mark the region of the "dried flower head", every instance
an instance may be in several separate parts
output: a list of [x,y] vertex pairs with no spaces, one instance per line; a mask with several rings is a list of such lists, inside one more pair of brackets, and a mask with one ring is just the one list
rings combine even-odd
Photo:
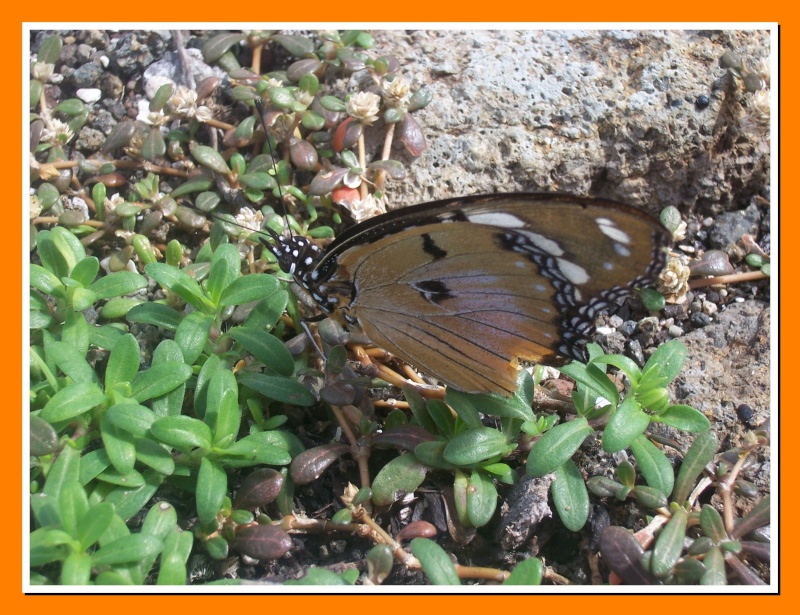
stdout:
[[73,138],[74,134],[69,125],[57,119],[48,119],[45,123],[40,139],[43,142],[50,143],[56,145],[63,145],[67,143]]
[[753,93],[750,98],[746,113],[743,120],[743,129],[749,133],[759,137],[765,137],[769,136],[771,120],[770,89],[764,89]]
[[407,102],[410,86],[409,82],[405,77],[397,75],[391,82],[384,78],[381,85],[383,99],[387,106],[393,108],[405,108]]
[[687,224],[685,220],[681,220],[677,227],[672,231],[672,237],[675,242],[681,241],[685,239],[687,230]]
[[179,85],[167,102],[165,106],[168,113],[179,117],[190,119],[195,116],[197,109],[197,95],[196,91],[185,86]]
[[369,193],[365,198],[354,201],[349,208],[356,223],[376,216],[385,213],[387,204],[385,196],[378,198]]
[[686,295],[689,289],[688,282],[690,271],[689,267],[684,263],[678,255],[670,254],[669,260],[666,267],[659,276],[658,285],[658,291],[664,295],[667,303],[680,304],[686,302]]
[[208,122],[214,118],[214,112],[207,106],[198,106],[196,112],[196,119],[201,122]]
[[51,63],[41,62],[35,62],[32,67],[31,72],[33,78],[43,82],[47,82],[53,74],[55,66]]
[[239,212],[235,217],[236,222],[240,227],[238,237],[240,243],[248,238],[252,233],[261,231],[262,225],[264,218],[262,212],[248,207],[242,207]]
[[380,99],[379,95],[369,92],[359,92],[354,95],[347,101],[346,106],[347,113],[355,120],[363,124],[368,125],[374,123],[378,118]]

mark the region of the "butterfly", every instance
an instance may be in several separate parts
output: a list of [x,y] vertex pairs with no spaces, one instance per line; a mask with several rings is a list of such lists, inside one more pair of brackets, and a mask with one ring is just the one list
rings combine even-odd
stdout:
[[557,194],[510,193],[447,199],[399,209],[357,224],[341,234],[324,250],[304,237],[280,235],[269,230],[272,241],[262,238],[285,272],[310,293],[322,311],[363,332],[375,344],[449,386],[468,393],[496,393],[507,397],[515,391],[520,360],[559,366],[571,359],[585,360],[585,339],[592,331],[596,315],[634,287],[650,282],[664,266],[670,235],[657,219],[635,208],[611,201]]

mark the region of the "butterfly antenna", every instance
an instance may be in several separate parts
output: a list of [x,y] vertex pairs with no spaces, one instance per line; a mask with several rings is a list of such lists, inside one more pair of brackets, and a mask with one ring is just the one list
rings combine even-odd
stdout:
[[274,170],[281,210],[284,220],[285,227],[288,231],[290,228],[288,216],[278,175],[277,165],[275,161],[275,157],[265,119],[265,111],[260,98],[256,98],[254,102],[256,109],[264,130],[266,142],[270,153],[270,157],[273,164],[273,170]]

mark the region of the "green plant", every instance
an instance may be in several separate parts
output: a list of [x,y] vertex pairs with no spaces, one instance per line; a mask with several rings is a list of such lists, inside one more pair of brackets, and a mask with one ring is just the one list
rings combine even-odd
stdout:
[[[586,438],[594,433],[594,425],[603,425],[602,446],[606,452],[615,453],[630,447],[649,486],[666,496],[672,491],[672,468],[666,456],[644,437],[644,433],[651,422],[661,422],[676,428],[695,433],[707,431],[710,423],[700,412],[688,406],[670,404],[666,387],[678,374],[685,359],[686,349],[681,342],[674,340],[664,344],[652,355],[643,369],[639,369],[630,359],[619,355],[603,355],[597,346],[589,345],[590,361],[585,365],[575,361],[561,370],[578,382],[578,389],[571,395],[578,415],[574,420],[553,426],[534,443],[528,458],[527,470],[531,476],[542,476],[551,472],[557,473],[552,487],[555,506],[566,526],[574,531],[582,527],[588,517],[589,510],[588,491],[571,458]],[[630,380],[630,390],[624,400],[620,401],[618,391],[601,366],[616,366]]]
[[[590,479],[590,490],[599,496],[612,496],[621,501],[632,494],[644,508],[655,509],[657,513],[647,527],[634,534],[614,525],[604,529],[599,548],[605,562],[617,576],[617,580],[630,584],[680,584],[723,585],[728,583],[728,568],[744,584],[764,584],[753,567],[770,560],[769,536],[758,531],[770,522],[770,501],[768,495],[758,502],[742,518],[736,518],[732,497],[733,489],[740,489],[754,496],[754,489],[739,477],[739,473],[767,441],[765,432],[751,433],[744,446],[716,456],[718,444],[712,431],[699,435],[686,453],[677,476],[668,506],[666,497],[660,493],[654,494],[634,484],[635,476],[630,466],[618,473],[624,484],[597,477]],[[711,505],[697,502],[710,486],[716,490],[722,502],[723,516]]]

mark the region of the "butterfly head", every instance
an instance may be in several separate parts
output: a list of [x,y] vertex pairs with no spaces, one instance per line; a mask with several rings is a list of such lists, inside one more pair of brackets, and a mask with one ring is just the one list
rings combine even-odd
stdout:
[[271,240],[262,239],[262,241],[275,257],[281,270],[286,273],[293,276],[296,282],[310,293],[323,310],[328,311],[326,298],[320,293],[315,282],[314,272],[324,254],[323,250],[305,237],[293,235],[284,236],[267,227],[263,230],[270,236]]

